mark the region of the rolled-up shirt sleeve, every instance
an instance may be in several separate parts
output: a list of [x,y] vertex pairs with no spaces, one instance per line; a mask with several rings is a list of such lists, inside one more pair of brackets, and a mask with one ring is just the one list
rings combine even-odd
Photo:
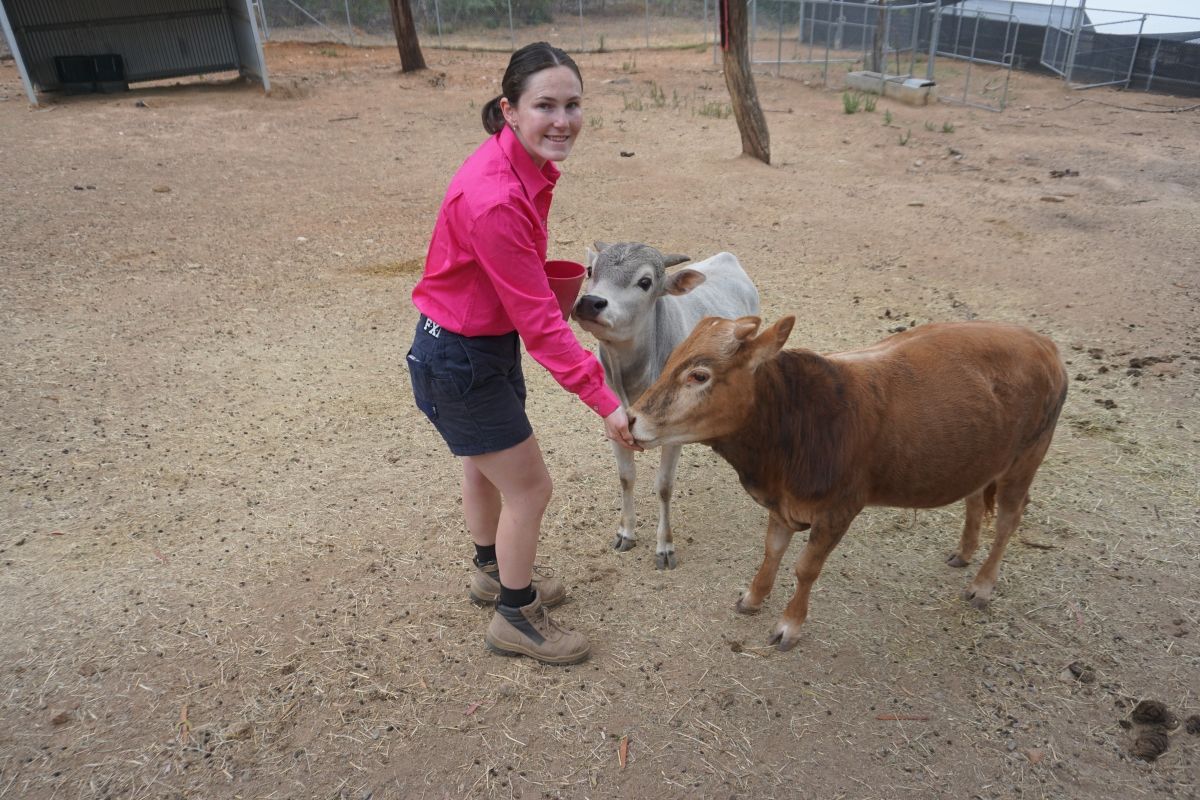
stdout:
[[618,398],[606,384],[602,365],[595,356],[581,345],[565,320],[545,275],[543,257],[536,244],[544,235],[526,215],[512,205],[499,203],[476,218],[471,236],[477,261],[489,278],[501,303],[532,358],[544,367],[563,388],[575,394],[597,414],[605,418],[620,405]]

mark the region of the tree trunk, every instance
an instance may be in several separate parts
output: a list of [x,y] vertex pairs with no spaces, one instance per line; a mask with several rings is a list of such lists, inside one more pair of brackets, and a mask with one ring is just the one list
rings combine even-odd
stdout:
[[427,69],[420,47],[411,9],[410,0],[389,0],[393,26],[398,48],[403,72],[409,72]]
[[770,164],[770,151],[768,130],[758,99],[750,65],[747,9],[745,0],[720,0],[723,67],[726,85],[730,95],[734,114],[741,136],[743,152],[765,163]]
[[[877,0],[876,10],[874,10],[875,22],[873,29],[873,36],[870,63],[866,65],[866,70],[877,72],[882,76],[886,73],[887,66],[884,60],[884,47],[883,36],[887,11],[886,6],[886,0]],[[865,8],[864,13],[872,13]]]

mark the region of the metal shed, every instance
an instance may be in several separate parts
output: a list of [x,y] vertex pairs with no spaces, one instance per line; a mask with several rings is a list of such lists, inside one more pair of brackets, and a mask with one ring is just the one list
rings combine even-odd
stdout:
[[265,91],[270,88],[255,11],[257,0],[0,0],[0,22],[31,104],[38,105],[37,91],[86,87],[89,78],[102,90],[137,82],[214,72],[235,71],[262,83]]

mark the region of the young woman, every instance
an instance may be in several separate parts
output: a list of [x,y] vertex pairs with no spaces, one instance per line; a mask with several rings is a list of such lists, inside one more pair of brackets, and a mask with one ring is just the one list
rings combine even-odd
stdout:
[[522,654],[550,664],[574,664],[586,659],[590,650],[586,637],[555,624],[545,609],[566,597],[562,581],[534,574],[533,569],[542,518],[553,486],[524,409],[526,389],[521,366],[520,343],[557,381],[603,418],[607,437],[636,449],[620,401],[606,385],[600,362],[579,344],[563,317],[546,279],[547,217],[559,171],[553,163],[566,159],[582,126],[582,77],[574,61],[563,51],[539,41],[513,53],[501,86],[503,93],[484,106],[481,119],[490,137],[465,161],[451,181],[437,219],[422,276],[411,296],[420,314],[408,364],[416,401],[463,464],[462,493],[465,521],[476,547],[470,595],[477,603],[498,603],[484,639],[490,649],[509,655]]

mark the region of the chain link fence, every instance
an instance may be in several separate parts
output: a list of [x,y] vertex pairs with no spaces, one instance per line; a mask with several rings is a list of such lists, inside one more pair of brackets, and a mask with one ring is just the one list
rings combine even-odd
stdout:
[[[715,38],[717,0],[412,0],[412,11],[422,45],[449,49],[509,51],[529,41],[543,40],[574,53],[647,48],[680,48],[709,46]],[[259,0],[266,36],[272,40],[334,41],[352,45],[395,45],[388,0]]]

